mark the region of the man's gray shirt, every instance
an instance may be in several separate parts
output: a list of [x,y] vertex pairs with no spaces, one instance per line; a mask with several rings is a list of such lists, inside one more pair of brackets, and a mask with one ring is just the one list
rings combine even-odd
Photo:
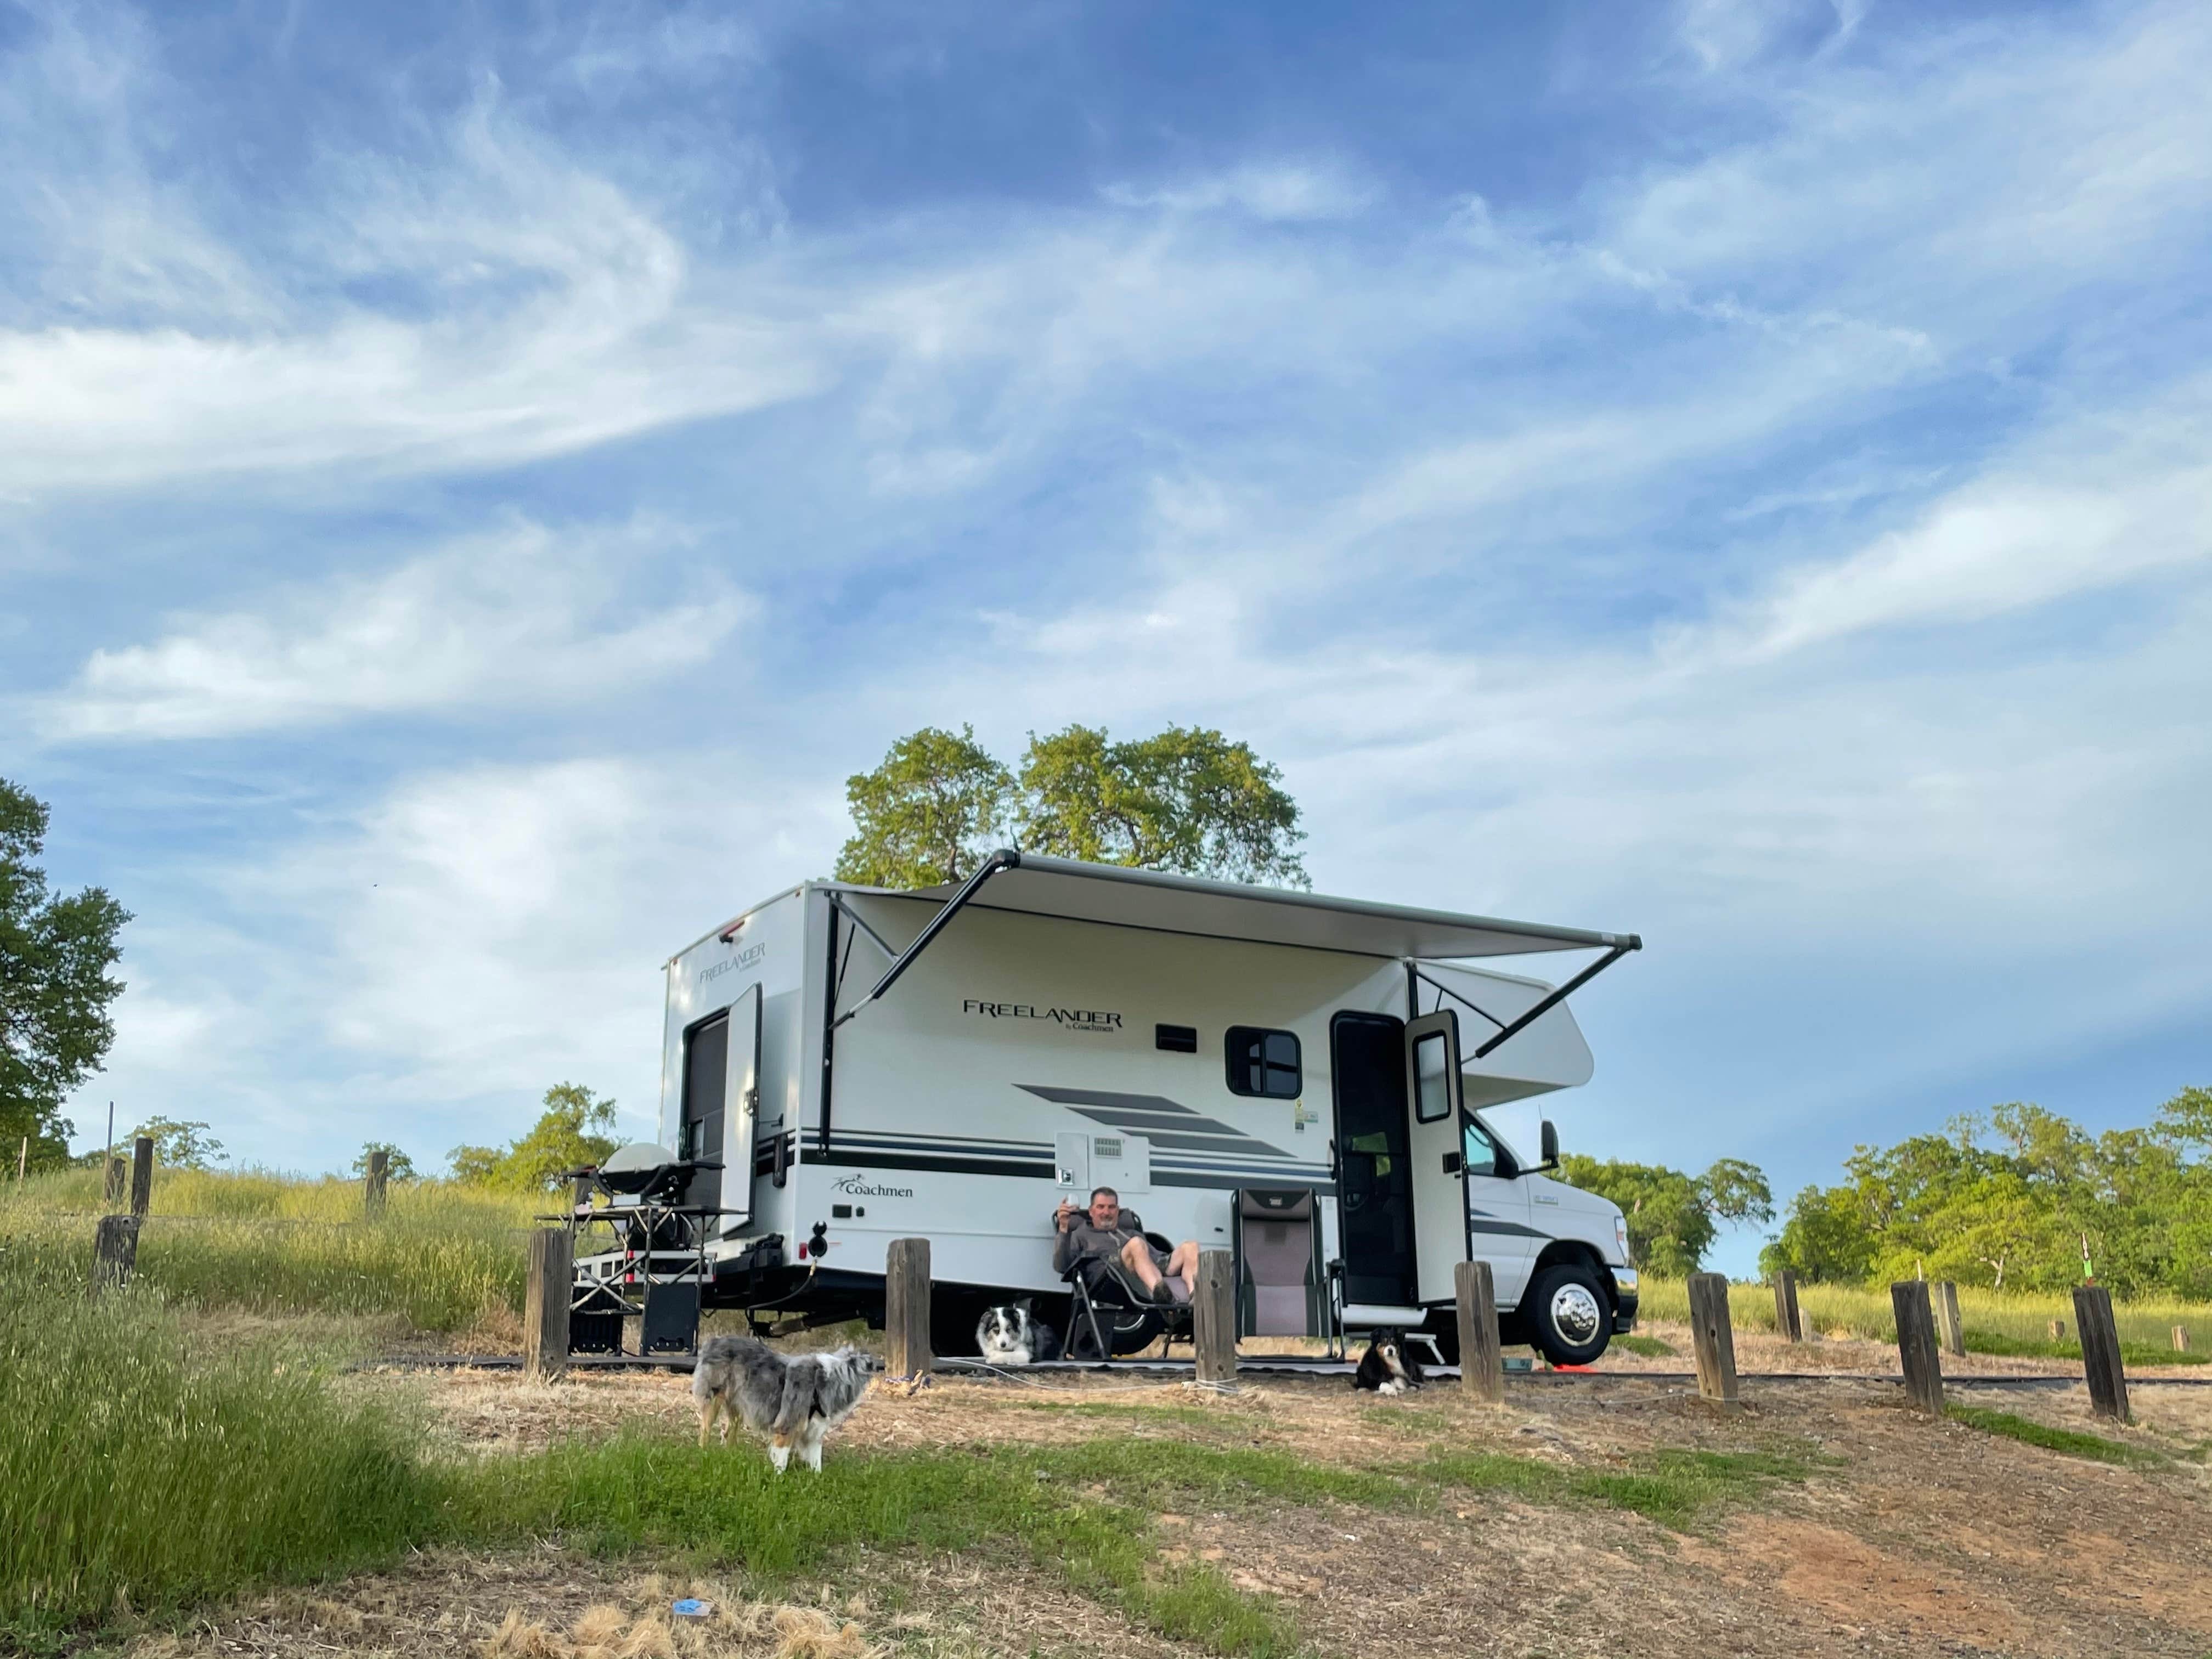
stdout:
[[1131,1238],[1143,1238],[1143,1224],[1136,1213],[1125,1208],[1120,1212],[1114,1228],[1103,1230],[1093,1225],[1087,1212],[1079,1212],[1073,1227],[1058,1232],[1053,1260],[1055,1272],[1063,1274],[1081,1257],[1097,1255],[1115,1260]]

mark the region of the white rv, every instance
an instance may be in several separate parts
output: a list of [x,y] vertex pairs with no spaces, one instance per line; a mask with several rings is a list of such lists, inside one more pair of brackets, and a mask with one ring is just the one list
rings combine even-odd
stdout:
[[[1052,1264],[1054,1207],[1110,1185],[1152,1232],[1227,1246],[1239,1189],[1310,1191],[1320,1222],[1315,1334],[1339,1336],[1389,1325],[1427,1329],[1455,1358],[1454,1266],[1470,1258],[1490,1262],[1506,1340],[1528,1340],[1559,1363],[1588,1362],[1635,1320],[1638,1286],[1617,1206],[1547,1177],[1556,1144],[1547,1121],[1536,1158],[1494,1129],[1485,1109],[1586,1082],[1593,1062],[1565,998],[1640,943],[1636,937],[1542,927],[1000,852],[961,885],[909,893],[810,881],[743,912],[667,962],[661,1139],[682,1156],[724,1164],[698,1174],[689,1201],[721,1209],[707,1246],[706,1304],[816,1322],[880,1315],[888,1243],[908,1236],[931,1241],[939,1352],[971,1352],[976,1316],[992,1302],[1068,1294]],[[1600,953],[1559,988],[1466,964],[1552,951]]]

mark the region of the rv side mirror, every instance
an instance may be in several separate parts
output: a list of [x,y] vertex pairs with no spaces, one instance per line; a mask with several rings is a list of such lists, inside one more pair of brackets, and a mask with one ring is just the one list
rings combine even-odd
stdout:
[[1559,1141],[1555,1125],[1549,1120],[1542,1120],[1540,1131],[1540,1167],[1547,1170],[1558,1168],[1559,1160]]

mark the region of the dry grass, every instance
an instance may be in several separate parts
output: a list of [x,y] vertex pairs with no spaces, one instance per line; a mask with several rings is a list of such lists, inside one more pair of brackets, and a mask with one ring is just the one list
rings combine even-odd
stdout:
[[[2076,1335],[2071,1296],[2002,1292],[1961,1285],[1958,1292],[1970,1351],[1981,1336],[1996,1352],[2039,1349],[2049,1343],[2049,1322],[2059,1319],[2069,1337]],[[1797,1288],[1801,1317],[1821,1334],[1839,1339],[1861,1339],[1893,1345],[1896,1329],[1888,1286],[1802,1285]],[[2165,1297],[2115,1304],[2115,1317],[2124,1345],[2145,1356],[2171,1349],[2171,1331],[2175,1325],[2188,1327],[2202,1346],[2212,1346],[2212,1305]],[[1730,1320],[1737,1330],[1772,1333],[1777,1329],[1771,1287],[1760,1283],[1731,1285]],[[1686,1325],[1689,1318],[1686,1283],[1647,1276],[1643,1279],[1640,1311],[1644,1319]]]

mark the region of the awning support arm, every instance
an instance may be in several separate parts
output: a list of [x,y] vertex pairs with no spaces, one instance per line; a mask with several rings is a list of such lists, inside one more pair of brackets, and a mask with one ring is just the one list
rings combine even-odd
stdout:
[[844,903],[840,894],[833,892],[829,896],[832,908],[869,939],[882,953],[887,962],[896,962],[900,953],[892,948],[856,909]]
[[1439,994],[1439,999],[1449,997],[1468,1008],[1495,1028],[1503,1030],[1506,1023],[1471,1001],[1468,998],[1422,972],[1418,966],[1408,964],[1416,981],[1427,984]]
[[1493,1051],[1629,952],[1641,949],[1640,937],[1631,933],[1614,945],[1610,951],[1536,1002],[1474,1049],[1473,1058],[1480,1059]]
[[830,1024],[832,1032],[855,1016],[864,1006],[882,997],[990,878],[1002,871],[1019,866],[1021,854],[1011,848],[1001,848],[989,855],[954,895],[942,907],[905,951],[898,955],[867,995]]

